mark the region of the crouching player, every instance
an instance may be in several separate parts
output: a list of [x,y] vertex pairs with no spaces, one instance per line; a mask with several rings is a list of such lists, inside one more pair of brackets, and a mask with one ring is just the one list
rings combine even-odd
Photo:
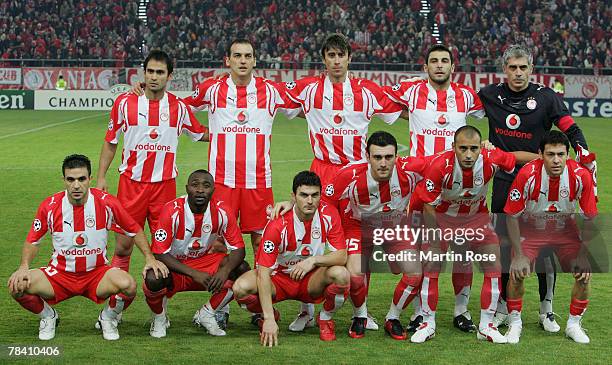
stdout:
[[[508,215],[507,226],[514,253],[510,269],[510,280],[508,287],[509,328],[506,337],[509,343],[518,343],[522,330],[521,312],[524,289],[524,280],[531,271],[531,266],[541,250],[545,248],[553,248],[565,272],[572,272],[575,279],[571,297],[570,313],[565,332],[566,336],[579,343],[589,343],[589,338],[580,324],[588,303],[589,284],[591,273],[586,244],[589,240],[588,232],[592,231],[592,220],[597,214],[596,201],[591,173],[576,162],[568,159],[569,141],[565,134],[558,131],[551,131],[540,141],[540,158],[528,163],[520,170],[511,187],[504,210]],[[585,218],[582,238],[573,218],[575,211],[577,201]]]
[[[165,337],[170,323],[167,317],[166,306],[167,299],[181,291],[208,291],[212,293],[210,300],[194,316],[194,324],[204,327],[212,336],[223,336],[227,333],[219,327],[215,317],[215,312],[230,302],[233,298],[232,284],[235,279],[250,269],[244,260],[245,254],[244,243],[234,215],[227,212],[220,203],[213,199],[214,183],[212,175],[207,170],[196,170],[189,175],[186,187],[187,196],[183,196],[165,204],[160,215],[160,220],[153,236],[152,251],[158,259],[167,265],[172,274],[165,278],[158,278],[148,271],[143,287],[147,303],[154,314],[150,329],[150,336],[158,338]],[[218,238],[222,239],[230,252],[229,254],[213,251],[213,245]]]
[[[253,313],[263,313],[263,320],[260,320],[261,344],[265,346],[276,346],[278,342],[278,326],[276,322],[278,313],[273,307],[273,303],[291,299],[298,300],[304,303],[319,303],[324,301],[322,309],[317,319],[320,330],[320,339],[324,341],[335,340],[335,325],[332,316],[343,304],[348,293],[349,285],[349,275],[345,266],[347,257],[345,241],[339,214],[334,207],[320,203],[321,195],[321,181],[315,173],[308,171],[302,171],[296,175],[293,181],[292,198],[295,204],[293,209],[277,218],[268,222],[256,258],[257,268],[241,276],[235,283],[233,288],[237,302]],[[325,253],[325,246],[332,252]]]
[[[425,173],[424,184],[418,187],[417,191],[424,203],[424,217],[427,228],[439,228],[444,234],[444,238],[440,238],[441,233],[431,239],[428,245],[424,244],[423,250],[428,254],[422,258],[427,261],[424,265],[424,276],[421,289],[421,303],[424,321],[411,338],[412,342],[421,343],[435,336],[435,316],[438,299],[438,278],[442,262],[434,257],[439,255],[443,260],[451,242],[459,252],[459,259],[471,267],[476,253],[480,258],[480,265],[484,275],[484,281],[481,293],[481,312],[477,338],[497,343],[506,343],[506,339],[492,324],[500,291],[501,268],[499,258],[500,251],[499,240],[491,225],[486,200],[488,185],[496,171],[502,169],[508,172],[513,172],[516,160],[513,154],[496,149],[490,150],[481,150],[481,136],[479,130],[471,126],[463,126],[456,131],[453,144],[453,150],[440,153],[432,160]],[[452,234],[454,240],[446,239],[448,231]],[[468,250],[464,249],[463,243],[468,243]],[[454,255],[452,261],[458,260]]]
[[[66,190],[50,196],[41,203],[23,247],[21,264],[18,270],[9,277],[8,285],[10,293],[22,307],[40,316],[39,339],[49,340],[54,338],[59,316],[55,309],[49,306],[78,295],[86,297],[97,303],[103,303],[110,295],[123,294],[128,300],[119,305],[110,301],[101,312],[98,321],[106,340],[119,340],[117,317],[125,310],[136,294],[136,282],[127,272],[109,266],[106,257],[108,231],[113,224],[118,225],[127,236],[133,237],[136,245],[143,252],[146,262],[143,273],[149,270],[154,277],[164,277],[168,275],[168,269],[154,258],[141,228],[126,212],[115,197],[101,190],[90,188],[91,178],[91,164],[89,159],[82,155],[72,155],[65,158],[62,165],[63,179]],[[53,254],[48,266],[38,269],[28,268],[39,250],[38,245],[48,230],[52,233]]]

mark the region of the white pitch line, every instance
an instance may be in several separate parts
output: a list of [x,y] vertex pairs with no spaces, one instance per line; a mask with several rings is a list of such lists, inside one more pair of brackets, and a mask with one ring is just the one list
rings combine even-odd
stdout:
[[98,117],[104,115],[108,115],[108,113],[100,113],[102,114],[91,115],[77,118],[66,121],[55,123],[27,130],[6,135],[0,136],[0,140],[6,139],[12,137],[31,133],[53,127],[72,123],[86,119]]

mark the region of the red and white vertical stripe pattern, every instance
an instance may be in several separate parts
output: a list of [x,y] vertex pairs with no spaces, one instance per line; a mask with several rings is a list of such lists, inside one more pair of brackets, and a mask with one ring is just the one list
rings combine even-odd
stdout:
[[481,119],[485,114],[481,101],[474,90],[462,84],[452,83],[447,90],[435,90],[427,80],[422,80],[415,82],[402,82],[385,90],[392,99],[403,104],[409,110],[410,142],[410,156],[428,156],[451,148],[455,131],[466,124],[466,119],[469,114]]
[[214,177],[215,182],[233,188],[271,188],[272,181],[271,177],[270,146],[273,120],[278,109],[285,105],[284,93],[278,90],[283,88],[261,77],[253,77],[247,86],[237,86],[229,76],[218,80],[201,84],[194,95],[184,101],[198,110],[207,106],[210,132],[209,170]]
[[189,206],[187,197],[183,196],[167,203],[164,207],[160,216],[160,220],[152,239],[152,253],[161,254],[168,253],[180,260],[193,259],[203,256],[211,252],[212,246],[219,238],[223,239],[229,251],[244,247],[244,242],[235,221],[217,201],[210,201],[205,212],[200,215],[194,215]]
[[121,208],[117,209],[118,203],[115,198],[106,193],[96,189],[90,189],[86,203],[81,206],[72,205],[69,201],[65,191],[56,194],[46,199],[40,206],[32,227],[26,241],[36,245],[48,230],[52,233],[52,241],[54,250],[49,265],[58,270],[69,272],[86,272],[108,263],[106,257],[107,235],[111,225],[115,220],[122,228],[130,231],[124,231],[127,235],[132,236],[139,230],[138,226]]
[[287,93],[290,99],[301,105],[308,123],[310,141],[315,158],[327,163],[344,165],[365,160],[365,151],[367,135],[369,124],[373,116],[377,115],[390,125],[400,116],[401,106],[390,100],[379,86],[368,80],[347,78],[343,83],[332,83],[328,77],[323,75],[319,77],[304,78],[295,82],[286,83]]
[[[412,170],[411,163],[405,162],[402,158],[398,158],[394,169],[389,180],[385,181],[376,181],[372,176],[370,164],[363,164],[368,167],[363,168],[358,172],[354,182],[350,186],[347,192],[347,196],[350,202],[349,204],[350,214],[354,219],[360,220],[364,217],[372,218],[378,214],[382,213],[397,212],[404,212],[408,205],[411,195],[415,188],[417,183],[422,179],[422,170]],[[424,162],[420,167],[424,167]]]
[[466,217],[473,216],[478,213],[488,213],[486,202],[486,195],[488,191],[488,184],[497,170],[501,167],[506,171],[513,172],[515,159],[512,154],[495,149],[491,151],[483,150],[470,170],[461,168],[454,151],[448,151],[439,155],[433,160],[426,173],[424,187],[426,191],[424,201],[436,207],[436,211],[452,217]]
[[110,143],[117,144],[121,133],[125,134],[122,155],[122,161],[119,167],[119,172],[132,180],[140,182],[159,182],[175,178],[178,173],[176,165],[176,155],[178,144],[178,138],[182,133],[186,133],[194,140],[200,140],[206,130],[197,120],[189,108],[173,94],[166,93],[161,100],[149,100],[145,95],[139,96],[129,93],[118,96],[114,104],[105,140]]

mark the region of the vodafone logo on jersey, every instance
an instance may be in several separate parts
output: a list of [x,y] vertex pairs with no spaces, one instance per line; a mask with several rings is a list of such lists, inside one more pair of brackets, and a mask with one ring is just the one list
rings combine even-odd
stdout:
[[153,128],[149,130],[148,138],[153,142],[154,142],[158,140],[160,136],[159,130],[157,128]]
[[199,250],[203,247],[202,246],[200,242],[199,239],[195,239],[191,241],[189,246],[189,250]]
[[449,125],[449,122],[447,116],[444,114],[440,114],[442,115],[439,115],[435,122],[436,125],[441,128],[444,128]]
[[506,118],[506,123],[507,127],[513,130],[514,130],[520,127],[521,121],[519,116],[515,114],[509,114]]
[[343,124],[344,120],[341,114],[337,114],[333,116],[332,120],[334,125],[339,127],[340,126]]
[[239,112],[238,113],[235,118],[235,120],[238,124],[242,125],[247,123],[248,121],[248,113],[245,111],[243,110]]
[[85,233],[76,233],[73,237],[72,241],[74,246],[77,247],[82,247],[86,245],[88,241],[88,239]]
[[309,246],[305,246],[301,248],[300,256],[304,256],[307,257],[312,256],[311,248]]

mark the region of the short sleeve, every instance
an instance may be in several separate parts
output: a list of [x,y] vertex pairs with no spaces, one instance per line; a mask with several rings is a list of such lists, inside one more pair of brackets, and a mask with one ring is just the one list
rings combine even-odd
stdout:
[[182,111],[182,120],[179,122],[182,127],[181,133],[189,135],[192,140],[196,141],[200,140],[205,133],[208,133],[208,128],[201,125],[193,113],[191,109],[182,104],[180,104]]
[[39,242],[49,229],[48,224],[47,216],[48,208],[48,199],[47,199],[41,203],[38,209],[27,236],[26,242],[37,245]]
[[512,153],[504,151],[498,148],[496,148],[487,152],[491,162],[497,167],[500,168],[505,172],[511,175],[514,171],[516,163],[516,157]]
[[224,216],[226,222],[222,233],[226,246],[230,251],[238,249],[245,248],[245,245],[243,240],[241,231],[238,226],[235,216],[232,214],[227,214],[226,210],[219,209]]
[[210,104],[210,93],[209,91],[213,85],[214,85],[219,81],[215,77],[198,84],[191,96],[182,99],[184,103],[192,109],[192,111],[201,111],[207,109]]
[[173,217],[175,210],[173,201],[165,204],[161,211],[157,226],[156,225],[152,239],[151,251],[155,254],[165,254],[170,252],[172,243],[174,239],[174,221]]
[[529,196],[529,189],[527,184],[530,173],[529,173],[532,169],[532,165],[528,164],[521,169],[514,180],[509,190],[504,209],[505,213],[511,216],[519,216],[525,209],[527,200]]
[[327,247],[329,251],[345,250],[347,246],[340,216],[336,208],[328,205],[324,205],[319,213],[324,216],[327,232]]
[[582,184],[582,189],[581,194],[579,200],[579,205],[584,214],[588,218],[594,218],[598,214],[595,195],[594,190],[594,183],[590,174],[586,169],[580,168],[581,173],[579,174]]
[[124,114],[122,109],[127,101],[127,94],[121,94],[115,101],[111,110],[109,123],[105,138],[105,141],[112,144],[116,144],[119,142],[119,138],[123,130],[123,126],[125,122]]
[[256,265],[270,268],[275,268],[277,258],[279,254],[279,247],[281,243],[281,233],[278,225],[281,218],[277,218],[276,220],[270,221],[264,230],[256,258]]
[[113,219],[116,224],[120,227],[127,236],[132,237],[136,235],[139,231],[143,230],[125,210],[121,205],[117,198],[107,193],[102,199],[111,210],[113,214]]
[[424,203],[434,206],[438,206],[442,201],[441,197],[443,180],[443,165],[441,165],[439,161],[443,161],[447,158],[443,155],[439,155],[424,171],[424,180],[422,189],[417,189],[419,196]]

